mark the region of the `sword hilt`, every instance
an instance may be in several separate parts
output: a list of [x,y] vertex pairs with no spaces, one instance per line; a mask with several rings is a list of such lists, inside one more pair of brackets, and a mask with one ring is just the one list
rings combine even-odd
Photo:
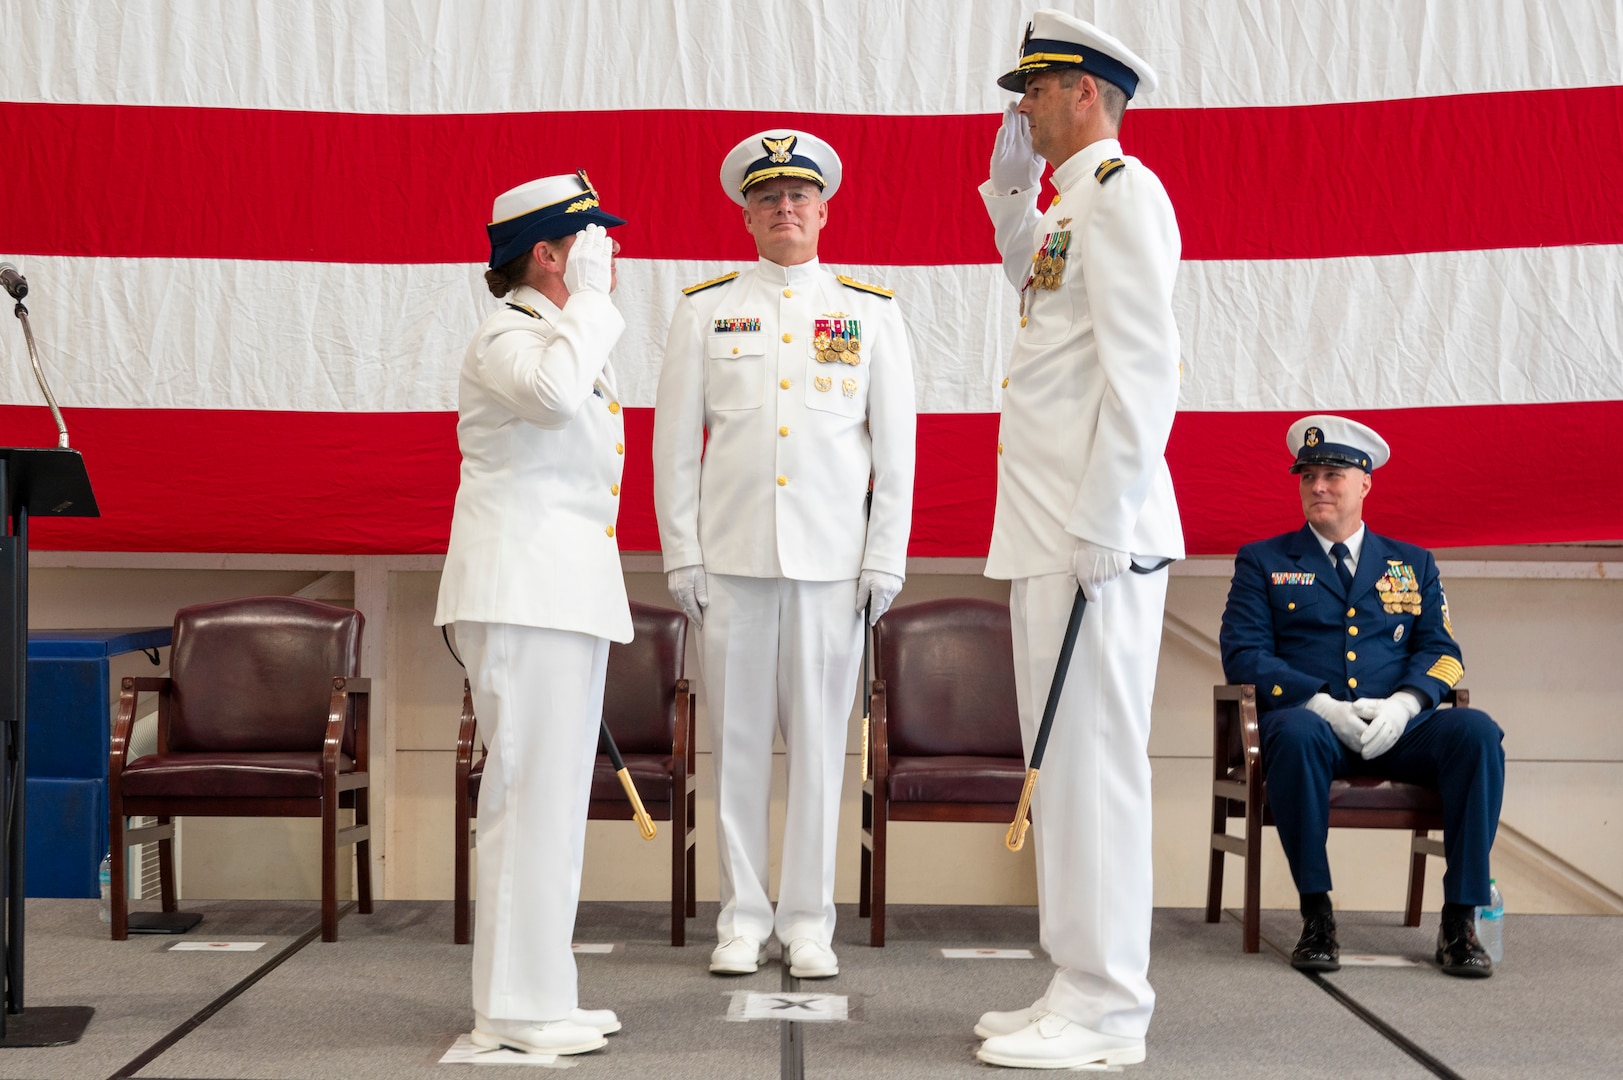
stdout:
[[621,768],[616,774],[627,797],[631,804],[634,818],[644,839],[653,840],[657,834],[657,828],[645,808],[627,768]]
[[1018,851],[1022,849],[1029,824],[1028,813],[1039,770],[1031,767],[1027,772],[1014,817],[1006,834],[1005,845],[1011,851]]

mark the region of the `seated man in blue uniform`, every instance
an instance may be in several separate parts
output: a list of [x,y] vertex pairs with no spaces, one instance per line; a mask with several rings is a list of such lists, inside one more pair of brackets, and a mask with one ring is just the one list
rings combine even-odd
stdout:
[[1501,730],[1487,714],[1470,708],[1436,708],[1464,674],[1435,560],[1427,550],[1369,532],[1361,519],[1373,472],[1390,458],[1388,445],[1369,427],[1344,418],[1317,414],[1293,423],[1287,436],[1307,523],[1301,529],[1240,548],[1219,636],[1226,679],[1255,685],[1269,802],[1299,895],[1304,928],[1290,960],[1298,970],[1334,971],[1340,968],[1326,847],[1331,780],[1367,774],[1432,787],[1440,792],[1444,810],[1444,902],[1435,958],[1445,974],[1488,978],[1493,966],[1475,933],[1475,906],[1489,904],[1489,860],[1502,802],[1504,767]]

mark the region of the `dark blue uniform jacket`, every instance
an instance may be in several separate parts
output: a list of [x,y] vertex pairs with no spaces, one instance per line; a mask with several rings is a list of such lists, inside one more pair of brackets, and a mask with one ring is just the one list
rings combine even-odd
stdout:
[[[1259,711],[1300,705],[1320,690],[1339,700],[1386,697],[1402,687],[1419,691],[1424,709],[1409,726],[1421,724],[1464,674],[1436,564],[1428,550],[1366,531],[1350,593],[1344,589],[1334,565],[1306,524],[1301,529],[1240,548],[1220,634],[1223,668],[1229,682],[1255,684]],[[1388,613],[1382,599],[1405,597],[1406,609]]]

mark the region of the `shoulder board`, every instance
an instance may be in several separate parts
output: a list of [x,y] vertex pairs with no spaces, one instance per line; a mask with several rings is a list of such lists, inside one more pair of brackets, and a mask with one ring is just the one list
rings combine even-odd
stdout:
[[682,289],[683,295],[692,295],[725,283],[737,277],[739,272],[734,271],[729,273]]
[[880,286],[858,281],[845,275],[836,275],[837,280],[844,286],[876,295],[886,299],[892,299],[894,295],[894,290]]
[[528,315],[533,318],[538,319],[543,318],[534,309],[528,306],[514,302],[507,302],[507,306],[512,309]]
[[1096,181],[1102,185],[1125,166],[1125,162],[1119,158],[1109,158],[1102,162],[1096,169],[1094,174]]

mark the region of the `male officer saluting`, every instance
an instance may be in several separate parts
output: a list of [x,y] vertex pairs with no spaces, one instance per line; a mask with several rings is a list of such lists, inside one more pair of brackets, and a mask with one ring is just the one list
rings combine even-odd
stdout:
[[[1089,599],[1032,802],[1043,944],[1058,968],[1044,996],[1028,1008],[983,1014],[975,1030],[985,1041],[976,1056],[991,1064],[1040,1069],[1140,1062],[1155,997],[1147,977],[1152,906],[1151,793],[1147,746],[1167,575],[1154,571],[1185,552],[1165,451],[1178,400],[1179,340],[1170,302],[1181,246],[1172,207],[1158,179],[1135,158],[1123,157],[1117,135],[1128,97],[1156,83],[1148,65],[1114,38],[1069,14],[1037,11],[1018,65],[998,83],[1024,95],[1005,115],[982,192],[1008,278],[1021,295],[1021,320],[1004,385],[996,513],[986,575],[1010,580],[1018,710],[1028,751],[1034,739],[1078,585]],[[1035,203],[1044,159],[1054,162],[1055,199],[1041,215]]]
[[1438,571],[1429,551],[1367,531],[1361,509],[1372,485],[1372,471],[1388,461],[1389,447],[1370,427],[1341,417],[1317,414],[1296,421],[1287,436],[1307,523],[1301,529],[1240,548],[1219,638],[1227,680],[1256,685],[1268,797],[1297,888],[1305,925],[1290,962],[1300,970],[1331,971],[1340,969],[1326,848],[1329,787],[1334,778],[1367,774],[1432,787],[1441,793],[1444,816],[1444,900],[1436,956],[1445,974],[1490,977],[1493,965],[1475,935],[1474,908],[1489,902],[1489,859],[1502,799],[1504,768],[1501,730],[1486,713],[1470,708],[1436,709],[1464,673]]
[[[755,971],[773,934],[782,942],[791,974],[808,979],[839,972],[833,949],[836,831],[849,715],[857,674],[864,607],[876,620],[902,588],[913,495],[915,407],[909,343],[890,291],[835,274],[818,263],[818,238],[841,178],[841,162],[829,144],[804,132],[782,129],[755,134],[735,147],[721,166],[722,187],[737,204],[761,258],[754,266],[686,289],[672,320],[657,397],[654,435],[655,501],[670,592],[697,627],[715,761],[721,901],[711,972],[736,975]],[[768,816],[774,731],[782,731],[789,787],[777,915],[768,897]]]

